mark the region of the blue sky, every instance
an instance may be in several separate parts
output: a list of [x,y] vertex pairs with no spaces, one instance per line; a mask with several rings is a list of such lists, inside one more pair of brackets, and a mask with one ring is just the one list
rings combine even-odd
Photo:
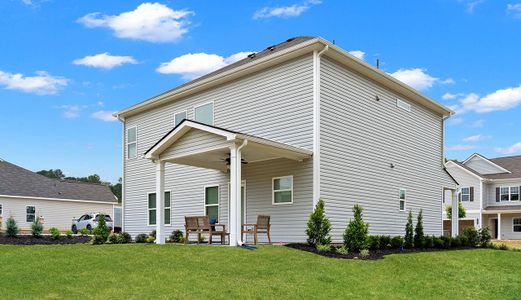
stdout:
[[155,95],[211,70],[232,62],[245,54],[299,35],[321,36],[373,64],[379,57],[382,69],[417,88],[427,95],[458,111],[446,124],[446,141],[447,157],[461,159],[476,151],[490,157],[521,154],[521,58],[521,2],[490,0],[374,1],[165,1],[157,2],[127,1],[5,0],[0,2],[0,38],[0,157],[33,170],[60,168],[71,176],[83,176],[98,172],[105,180],[116,181],[121,174],[121,124],[110,117],[111,113]]

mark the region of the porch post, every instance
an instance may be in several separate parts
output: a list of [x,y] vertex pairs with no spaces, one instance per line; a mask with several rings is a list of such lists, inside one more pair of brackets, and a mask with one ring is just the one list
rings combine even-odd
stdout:
[[165,170],[165,162],[157,161],[156,164],[156,239],[155,244],[165,244],[164,225],[164,192]]
[[498,220],[497,227],[497,240],[501,240],[501,219],[502,215],[503,214],[499,213],[497,215]]
[[237,188],[238,190],[237,181],[237,147],[234,143],[230,147],[230,199],[229,203],[230,207],[230,214],[229,218],[230,246],[237,246],[237,200]]
[[451,231],[451,235],[452,237],[456,237],[458,235],[459,231],[459,203],[457,195],[454,189],[451,191],[452,197],[452,210]]
[[242,200],[241,202],[242,194],[242,153],[239,146],[237,149],[236,162],[236,202],[236,233],[238,244],[242,245],[243,243],[241,235],[242,223],[241,225],[242,211]]

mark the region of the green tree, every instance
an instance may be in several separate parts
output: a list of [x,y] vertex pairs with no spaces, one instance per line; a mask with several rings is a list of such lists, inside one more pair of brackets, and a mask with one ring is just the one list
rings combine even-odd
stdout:
[[41,222],[40,221],[40,217],[36,216],[31,226],[31,230],[32,236],[36,237],[40,237],[43,231],[43,226]]
[[[463,202],[458,202],[458,215],[460,219],[466,217],[466,211],[462,203]],[[449,205],[446,207],[446,211],[448,219],[452,219],[452,205]]]
[[10,216],[7,221],[6,224],[6,232],[7,236],[11,237],[15,237],[18,235],[19,231],[19,229],[16,223],[16,222],[12,216]]
[[414,241],[414,245],[417,247],[423,247],[424,245],[424,240],[425,238],[423,228],[423,213],[421,209],[417,217],[417,222],[414,232],[415,230]]
[[404,246],[407,248],[412,248],[413,246],[413,232],[414,234],[413,221],[412,212],[410,209],[406,225],[405,230]]
[[320,245],[329,245],[331,242],[331,237],[329,233],[332,227],[330,222],[325,213],[325,203],[321,198],[316,205],[314,211],[310,216],[307,225],[306,233],[308,237],[307,241],[309,245],[313,246]]
[[93,233],[96,236],[101,236],[104,243],[108,238],[110,232],[106,224],[105,215],[103,214],[98,214],[96,218],[98,222],[98,224],[96,228],[94,228]]
[[344,243],[346,247],[348,247],[351,252],[358,252],[363,249],[367,247],[366,243],[368,234],[369,225],[363,221],[363,209],[361,205],[356,204],[353,208],[354,219],[349,221],[348,225],[344,233]]
[[113,184],[109,184],[109,186],[111,189],[114,195],[118,198],[118,202],[121,203],[122,197],[122,178],[120,177],[117,184],[111,185]]
[[45,176],[49,178],[61,180],[64,179],[65,175],[63,173],[61,169],[52,169],[48,170],[42,170],[35,173]]

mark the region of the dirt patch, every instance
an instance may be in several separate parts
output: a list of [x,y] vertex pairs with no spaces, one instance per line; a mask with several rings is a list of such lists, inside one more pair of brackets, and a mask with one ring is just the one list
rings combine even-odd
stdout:
[[74,236],[70,237],[62,236],[56,240],[51,237],[46,235],[39,237],[34,237],[31,235],[20,235],[16,237],[8,237],[4,235],[0,235],[0,244],[19,245],[43,245],[66,244],[83,244],[89,242],[92,238],[88,236]]
[[393,249],[371,250],[369,252],[369,256],[364,258],[360,257],[360,253],[349,253],[345,255],[340,254],[335,250],[341,246],[332,246],[331,251],[325,252],[318,252],[316,248],[305,244],[294,243],[292,244],[288,244],[285,246],[292,248],[304,251],[313,253],[319,255],[332,258],[345,259],[358,259],[371,260],[382,259],[385,255],[410,253],[425,252],[447,251],[456,250],[468,250],[476,248],[464,247],[452,248],[448,249],[432,248],[423,249],[419,248],[405,249]]

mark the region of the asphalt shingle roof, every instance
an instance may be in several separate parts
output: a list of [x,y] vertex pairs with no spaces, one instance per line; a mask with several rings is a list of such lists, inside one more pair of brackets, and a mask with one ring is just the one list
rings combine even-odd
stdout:
[[51,179],[15,165],[6,161],[0,160],[0,195],[51,198],[77,200],[84,200],[106,202],[112,202],[117,203],[117,200],[108,186],[99,184],[95,184],[71,181],[63,181]]

